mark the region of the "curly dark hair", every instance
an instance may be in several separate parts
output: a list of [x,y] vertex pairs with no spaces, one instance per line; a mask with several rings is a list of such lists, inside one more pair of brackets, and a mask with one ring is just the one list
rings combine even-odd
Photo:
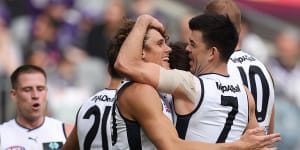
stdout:
[[[121,47],[127,37],[133,28],[136,22],[130,19],[124,18],[120,27],[115,35],[112,40],[111,43],[110,47],[107,51],[107,55],[109,62],[109,66],[111,69],[111,74],[118,74],[116,70],[114,68],[114,64],[115,62]],[[154,29],[158,31],[167,41],[169,38],[165,31],[151,26],[149,26],[146,33],[145,38],[144,36],[143,48],[146,46],[145,43],[148,38],[147,34],[150,29]]]

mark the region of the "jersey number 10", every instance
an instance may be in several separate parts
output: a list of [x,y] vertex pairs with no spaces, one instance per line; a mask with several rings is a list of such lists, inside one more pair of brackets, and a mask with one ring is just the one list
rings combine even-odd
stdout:
[[[242,67],[238,67],[243,83],[246,86],[249,88],[252,94],[254,98],[256,106],[255,113],[256,117],[258,122],[262,122],[265,120],[268,104],[268,100],[270,95],[270,91],[269,86],[267,80],[262,71],[259,67],[251,65],[249,68],[249,73],[248,75],[249,79],[248,79],[247,79],[247,76],[244,69]],[[259,78],[261,82],[261,90],[263,90],[259,93],[262,93],[262,99],[258,99],[257,92],[258,88],[258,84],[256,82],[255,76],[259,77]],[[258,101],[260,101],[262,105],[261,111],[258,110]],[[249,80],[249,83],[248,85],[248,81]],[[249,85],[250,84],[250,89],[249,86]]]

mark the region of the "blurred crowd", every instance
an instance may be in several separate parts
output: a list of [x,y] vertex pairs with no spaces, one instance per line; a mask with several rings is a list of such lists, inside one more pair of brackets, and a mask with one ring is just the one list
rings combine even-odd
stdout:
[[153,4],[151,0],[144,0],[128,2],[121,0],[103,1],[105,0],[90,0],[87,2],[80,0],[34,0],[12,1],[0,1],[0,69],[2,93],[7,93],[3,97],[2,112],[2,120],[6,120],[14,115],[8,100],[7,81],[12,71],[22,64],[33,64],[41,67],[47,70],[49,91],[49,114],[62,120],[69,122],[74,122],[76,112],[83,101],[97,91],[105,87],[108,82],[110,77],[106,73],[107,66],[106,65],[107,61],[105,51],[108,47],[110,40],[118,28],[120,23],[124,17],[129,17],[133,19],[141,13],[150,13],[159,17],[161,16],[153,10]]
[[[48,106],[49,115],[61,120],[72,123],[75,121],[75,115],[82,102],[99,90],[106,86],[110,77],[106,74],[107,62],[105,51],[108,47],[111,38],[118,28],[120,23],[124,17],[134,19],[140,14],[146,13],[154,15],[168,26],[172,26],[177,25],[177,35],[171,32],[170,35],[177,37],[172,39],[186,41],[187,17],[180,17],[176,18],[176,22],[170,22],[169,16],[158,9],[153,0],[88,0],[88,2],[83,0],[2,0],[0,4],[0,99],[0,123],[10,119],[14,116],[15,109],[10,105],[8,86],[9,77],[13,70],[22,64],[32,64],[43,67],[47,72],[48,78],[49,96]],[[297,126],[300,122],[300,47],[299,45],[300,37],[299,29],[288,27],[283,27],[272,40],[268,42],[257,34],[251,31],[252,26],[248,19],[243,17],[243,24],[240,44],[242,45],[242,49],[252,54],[264,62],[268,67],[273,77],[275,85],[275,91],[276,119],[275,130],[281,133],[282,137],[282,141],[279,145],[279,149],[300,149],[300,130]],[[166,6],[167,9],[173,9],[170,7]]]

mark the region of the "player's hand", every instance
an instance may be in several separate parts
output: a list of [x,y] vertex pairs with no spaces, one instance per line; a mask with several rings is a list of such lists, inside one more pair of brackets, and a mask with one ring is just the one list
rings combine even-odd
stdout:
[[164,31],[164,27],[162,23],[152,16],[147,14],[144,14],[142,15],[137,18],[137,22],[142,23],[148,26],[154,27],[160,29],[162,31]]
[[262,128],[257,127],[257,128],[252,129],[248,129],[245,133],[240,140],[242,146],[243,144],[244,148],[242,149],[255,150],[259,150],[257,149],[264,150],[275,150],[278,148],[271,147],[273,143],[278,142],[281,140],[280,134],[278,133],[271,134],[267,135],[262,135],[260,134],[264,132]]

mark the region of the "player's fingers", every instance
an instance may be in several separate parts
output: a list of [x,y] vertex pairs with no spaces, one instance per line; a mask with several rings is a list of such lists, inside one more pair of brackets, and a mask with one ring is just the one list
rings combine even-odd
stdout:
[[164,31],[164,27],[162,23],[156,19],[154,19],[151,23],[151,25],[161,30],[162,31]]
[[281,140],[280,134],[278,133],[275,133],[273,134],[268,135],[262,137],[264,137],[262,144],[261,142],[261,147],[270,147],[273,143],[278,142]]
[[271,148],[266,148],[260,150],[277,150],[277,148],[275,147],[269,147]]

